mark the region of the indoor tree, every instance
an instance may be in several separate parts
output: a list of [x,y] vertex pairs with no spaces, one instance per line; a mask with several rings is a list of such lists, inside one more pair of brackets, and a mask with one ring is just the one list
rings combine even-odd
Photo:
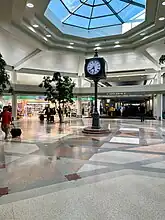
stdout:
[[75,84],[70,77],[66,76],[60,76],[62,75],[58,72],[55,72],[53,76],[51,77],[44,77],[43,80],[39,86],[40,87],[44,87],[45,89],[45,93],[46,99],[47,101],[51,101],[53,103],[57,103],[58,105],[58,111],[60,123],[64,122],[63,121],[63,118],[61,106],[62,105],[64,106],[65,103],[73,103],[73,90],[75,86]]
[[161,57],[159,59],[159,63],[160,65],[165,63],[165,55],[161,55]]
[[1,54],[0,55],[0,94],[1,96],[4,92],[5,91],[9,92],[10,93],[13,91],[10,81],[9,82],[10,77],[7,73],[5,69],[6,65],[6,63],[3,58]]

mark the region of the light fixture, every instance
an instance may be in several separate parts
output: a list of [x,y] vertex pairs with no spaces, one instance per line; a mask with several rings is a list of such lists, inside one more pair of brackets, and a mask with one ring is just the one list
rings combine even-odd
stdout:
[[96,47],[100,46],[99,42],[98,44],[95,44],[95,48]]
[[147,33],[143,32],[139,34],[141,35],[142,36],[143,36]]
[[101,47],[98,47],[94,48],[94,50],[98,50],[103,49]]
[[161,21],[165,20],[165,17],[161,17],[160,16],[159,21]]
[[148,36],[146,36],[141,39],[143,40],[145,40],[150,37]]
[[35,5],[31,3],[27,3],[26,6],[29,8],[33,8],[34,6]]
[[161,5],[165,6],[165,1],[161,3],[163,4]]
[[74,43],[72,42],[70,42],[70,45],[74,45]]
[[33,24],[33,25],[34,28],[38,28],[40,26],[37,24]]
[[122,46],[118,44],[119,45],[115,45],[114,48],[120,48]]
[[119,44],[121,42],[117,41],[116,40],[115,44]]
[[50,38],[52,36],[49,34],[47,34],[46,37]]
[[35,33],[36,33],[35,29],[33,27],[29,26],[28,29]]
[[49,40],[45,37],[42,38],[46,41],[47,41]]
[[72,49],[73,49],[73,46],[67,46],[67,48]]

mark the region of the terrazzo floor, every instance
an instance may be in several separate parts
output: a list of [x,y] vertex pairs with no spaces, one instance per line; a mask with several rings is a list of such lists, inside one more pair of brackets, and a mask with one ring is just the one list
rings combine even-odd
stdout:
[[59,123],[51,124],[46,123],[42,124],[36,120],[28,119],[30,120],[21,120],[15,124],[23,130],[21,142],[3,141],[3,134],[0,134],[0,220],[82,220],[158,220],[165,220],[165,194],[164,190],[165,182],[165,123],[156,121],[146,121],[143,123],[137,120],[117,120],[101,119],[102,126],[106,128],[111,128],[111,134],[104,136],[98,136],[84,135],[81,130],[92,123],[90,119],[67,119],[61,126]]

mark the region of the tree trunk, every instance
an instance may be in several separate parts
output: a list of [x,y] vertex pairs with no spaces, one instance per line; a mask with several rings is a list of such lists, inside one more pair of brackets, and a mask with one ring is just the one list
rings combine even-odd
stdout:
[[60,124],[63,123],[63,117],[61,108],[60,103],[59,101],[59,111],[58,112],[59,116]]

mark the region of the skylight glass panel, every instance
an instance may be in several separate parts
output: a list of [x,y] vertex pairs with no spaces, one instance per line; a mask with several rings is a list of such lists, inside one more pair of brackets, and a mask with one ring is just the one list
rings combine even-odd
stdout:
[[139,13],[143,10],[141,7],[138,7],[133,5],[129,5],[129,6],[124,9],[124,10],[119,13],[119,16],[124,20],[122,21],[127,22],[133,18],[131,17],[133,17]]
[[133,1],[144,5],[146,4],[146,0],[135,0]]
[[115,11],[115,12],[119,13],[119,12],[129,5],[130,4],[119,0],[112,0],[109,4]]
[[61,20],[61,21],[67,16],[70,14],[66,8],[64,6],[61,1],[51,1],[49,5],[49,10],[50,10],[54,13],[56,11],[58,11],[58,13],[55,13],[55,16]]
[[111,15],[113,16],[98,18],[100,19],[91,19],[90,29],[91,28],[97,28],[106,26],[115,25],[121,24],[121,23],[118,18],[114,15]]
[[92,17],[108,16],[113,15],[113,13],[106,5],[102,5],[100,6],[96,6],[93,8],[93,12]]
[[88,28],[89,20],[89,19],[84,18],[74,15],[71,16],[63,23],[72,25],[83,28]]
[[104,2],[101,0],[95,0],[94,4],[97,5],[102,5],[100,4],[104,5]]
[[86,5],[82,4],[80,8],[75,12],[76,15],[80,15],[86,17],[86,18],[90,18],[92,10],[92,7],[90,7]]
[[[70,11],[74,11],[81,3],[81,1],[79,0],[61,0],[62,3],[63,1],[63,3]],[[59,0],[58,1],[56,0],[55,2],[58,2]]]
[[[116,30],[116,34],[122,34],[123,32],[124,25],[131,23],[129,30],[141,23],[145,20],[145,14],[146,0],[51,0],[45,13],[45,16],[56,26],[64,32],[68,33],[71,34],[70,32],[71,30],[75,31],[77,37],[77,33],[79,33],[81,37],[84,29],[85,30],[84,34],[85,38],[89,32],[89,36],[93,37],[94,33],[97,37],[99,36],[114,35]],[[97,32],[98,28],[100,30]],[[93,31],[93,33],[89,31]]]

